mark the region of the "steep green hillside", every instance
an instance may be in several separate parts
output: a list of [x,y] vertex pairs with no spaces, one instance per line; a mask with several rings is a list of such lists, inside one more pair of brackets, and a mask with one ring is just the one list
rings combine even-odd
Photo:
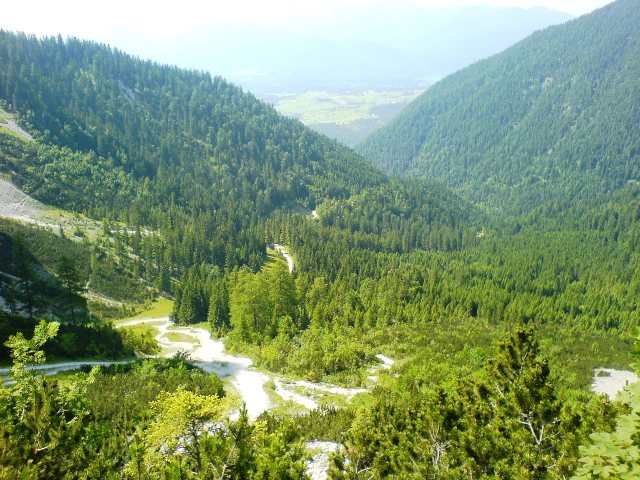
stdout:
[[41,228],[0,219],[0,364],[9,361],[9,349],[5,343],[9,337],[17,332],[30,335],[39,319],[45,318],[62,322],[60,336],[45,349],[51,358],[114,358],[133,355],[134,345],[125,339],[106,322],[101,322],[95,317],[91,303],[87,302],[85,286],[96,292],[118,298],[141,300],[147,293],[144,287],[125,270],[116,264],[113,259],[81,243],[57,236]]
[[443,80],[420,97],[388,127],[373,135],[357,148],[375,164],[392,173],[440,180],[474,201],[512,212],[525,212],[544,202],[566,203],[598,199],[640,178],[640,63],[640,9],[637,0],[619,0],[613,4],[569,23],[540,31],[499,55],[478,63]]
[[36,136],[36,142],[24,142],[7,135],[2,137],[0,162],[20,186],[40,200],[100,218],[119,219],[132,226],[143,225],[159,232],[163,244],[148,247],[145,258],[152,258],[157,272],[163,264],[178,274],[194,263],[211,262],[222,268],[243,265],[256,269],[266,259],[261,224],[276,210],[309,212],[327,200],[345,201],[366,191],[379,191],[386,201],[374,206],[385,214],[386,223],[364,220],[367,233],[382,233],[388,223],[402,224],[405,231],[418,224],[423,232],[442,237],[452,228],[460,230],[469,218],[468,208],[451,194],[440,192],[427,204],[415,201],[412,210],[399,212],[392,192],[405,192],[403,184],[390,180],[350,150],[279,114],[271,107],[222,80],[201,72],[182,70],[139,60],[99,44],[76,40],[42,39],[0,32],[0,95],[6,110],[17,115],[25,128]]

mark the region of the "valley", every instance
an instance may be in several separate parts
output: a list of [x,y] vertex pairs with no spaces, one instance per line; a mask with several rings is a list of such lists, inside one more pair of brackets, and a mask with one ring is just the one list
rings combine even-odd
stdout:
[[[617,0],[582,17],[540,30],[509,48],[447,76],[422,93],[376,88],[361,95],[313,93],[279,98],[277,107],[212,73],[148,61],[103,44],[72,37],[40,37],[0,30],[0,417],[0,478],[220,480],[376,479],[380,478],[590,480],[638,477],[637,362],[640,352],[640,197],[638,136],[639,0]],[[354,149],[309,128],[314,125],[374,123],[408,103],[388,124],[357,143]],[[435,68],[414,49],[417,68]],[[376,63],[398,59],[399,44]],[[381,74],[404,76],[401,68]]]

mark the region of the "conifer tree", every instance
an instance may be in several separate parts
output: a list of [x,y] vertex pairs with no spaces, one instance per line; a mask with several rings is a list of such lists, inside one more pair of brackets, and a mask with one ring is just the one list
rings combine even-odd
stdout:
[[226,331],[230,327],[229,318],[229,297],[226,282],[223,277],[214,281],[212,286],[208,313],[207,320],[212,330],[219,333]]
[[81,283],[80,275],[77,268],[74,258],[63,256],[59,258],[57,269],[58,277],[65,289],[65,295],[67,308],[69,312],[73,323],[77,323],[76,306],[80,294],[85,290]]
[[21,289],[19,298],[23,300],[30,320],[34,318],[35,299],[34,284],[36,278],[29,252],[23,237],[20,234],[15,236],[13,246],[13,260],[16,274],[18,278],[19,276]]

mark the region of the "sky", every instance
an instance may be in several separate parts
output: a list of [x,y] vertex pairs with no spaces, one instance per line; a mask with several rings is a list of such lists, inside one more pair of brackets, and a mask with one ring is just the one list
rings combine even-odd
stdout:
[[376,0],[171,0],[115,0],[103,1],[81,0],[20,0],[4,2],[0,18],[0,28],[40,35],[62,34],[92,40],[105,41],[121,32],[135,32],[153,37],[164,38],[178,37],[192,31],[221,22],[234,22],[294,28],[322,17],[337,15],[346,8],[378,6],[384,8],[400,8],[404,2],[428,6],[442,6],[487,4],[493,6],[529,8],[539,6],[567,12],[577,16],[587,13],[608,3],[613,0]]

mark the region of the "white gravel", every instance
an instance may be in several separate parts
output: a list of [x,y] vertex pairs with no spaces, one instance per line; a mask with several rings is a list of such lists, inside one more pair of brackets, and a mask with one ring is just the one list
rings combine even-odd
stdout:
[[[84,216],[49,207],[34,199],[5,179],[0,179],[0,217],[4,217],[21,222],[39,226],[57,233],[62,226],[66,231],[74,231],[77,227],[87,234],[95,234],[100,227],[99,223]],[[69,238],[79,240],[77,237],[70,235]]]
[[44,208],[41,204],[27,195],[8,181],[0,179],[0,216],[18,219],[25,221],[33,220],[33,216],[38,212]]
[[618,370],[606,368],[596,368],[594,372],[594,380],[591,388],[594,393],[607,395],[609,399],[613,401],[618,396],[616,395],[628,385],[633,383],[638,382],[639,378],[634,372],[625,370]]
[[345,396],[346,400],[349,401],[356,395],[360,393],[364,393],[369,390],[362,388],[349,388],[332,385],[314,383],[306,381],[293,381],[293,385],[307,389],[321,391],[334,394]]
[[378,354],[374,356],[382,362],[382,367],[386,369],[390,369],[395,363],[396,362],[392,359],[382,354]]
[[289,400],[294,402],[310,410],[318,409],[318,404],[312,399],[306,396],[297,393],[297,392],[287,389],[283,383],[280,379],[274,379],[275,390],[278,395],[285,400]]
[[315,440],[306,443],[306,448],[312,452],[316,452],[306,465],[306,472],[312,480],[325,480],[328,478],[329,462],[330,462],[329,457],[334,452],[344,449],[343,445],[333,442],[319,441]]
[[[245,405],[250,419],[254,419],[271,407],[271,403],[263,385],[269,380],[266,375],[249,369],[253,361],[247,358],[233,356],[224,353],[224,343],[220,340],[211,339],[210,333],[204,329],[191,327],[173,327],[168,318],[165,318],[165,322],[157,326],[159,332],[156,339],[163,350],[163,356],[170,356],[179,351],[185,351],[189,353],[194,363],[207,372],[213,372],[222,378],[229,378],[231,384],[237,388]],[[177,342],[169,340],[166,335],[171,332],[180,333],[194,338],[194,342]]]
[[285,259],[287,262],[288,268],[290,273],[293,273],[294,267],[294,262],[292,257],[290,256],[286,247],[280,244],[274,244],[274,249],[280,253]]

